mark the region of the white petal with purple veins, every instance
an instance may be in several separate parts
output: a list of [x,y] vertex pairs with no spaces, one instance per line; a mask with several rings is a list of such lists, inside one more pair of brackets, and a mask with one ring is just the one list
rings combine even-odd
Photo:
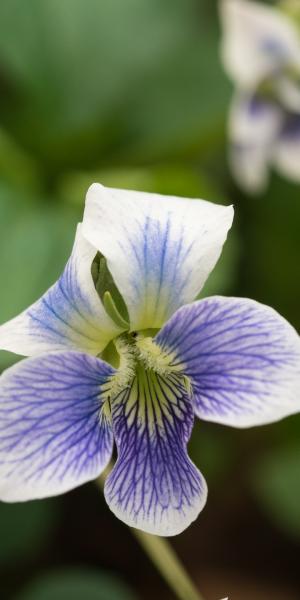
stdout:
[[78,226],[76,238],[72,254],[60,279],[36,302],[26,310],[0,327],[0,348],[6,350],[29,356],[36,355],[45,352],[69,349],[82,350],[94,354],[98,354],[114,336],[118,335],[123,330],[119,329],[106,313],[95,289],[91,273],[91,265],[97,251],[81,234],[81,226]]
[[60,494],[96,478],[106,466],[110,459],[113,445],[113,438],[110,420],[105,410],[104,400],[101,395],[101,386],[105,384],[114,372],[110,366],[96,358],[86,354],[75,352],[61,352],[45,356],[26,359],[6,371],[0,378],[0,499],[9,502],[21,501],[46,497]]
[[190,378],[194,391],[195,412],[201,419],[239,427],[244,427],[264,424],[275,421],[300,410],[300,338],[292,326],[273,309],[248,299],[211,297],[179,309],[157,335],[155,341],[163,351],[170,354],[172,366],[181,369]]
[[131,386],[112,400],[112,413],[114,432],[118,453],[117,461],[105,484],[105,497],[112,511],[127,524],[153,534],[166,536],[179,534],[196,518],[206,502],[207,490],[205,480],[188,457],[186,447],[193,423],[193,408],[182,378],[175,374],[161,376],[148,369],[139,368]]
[[202,200],[178,198],[138,192],[105,188],[97,183],[88,190],[83,226],[83,234],[107,258],[108,266],[125,301],[129,312],[131,328],[139,329],[160,327],[163,323],[178,307],[195,298],[218,259],[233,218],[233,211],[231,207],[219,206]]

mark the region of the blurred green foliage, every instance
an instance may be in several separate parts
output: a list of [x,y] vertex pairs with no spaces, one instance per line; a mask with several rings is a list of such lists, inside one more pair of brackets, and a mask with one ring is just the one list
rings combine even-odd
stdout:
[[[220,35],[215,2],[207,0],[29,0],[2,0],[0,6],[0,322],[11,318],[40,296],[58,277],[70,253],[77,223],[81,219],[85,190],[95,179],[107,185],[170,194],[198,197],[221,203],[234,203],[236,210],[235,224],[221,259],[201,294],[248,295],[275,307],[296,326],[300,327],[299,237],[300,207],[299,187],[274,177],[266,194],[257,199],[245,197],[230,178],[226,163],[226,122],[231,90],[220,63],[219,48]],[[300,538],[299,495],[300,452],[295,442],[299,438],[300,421],[296,419],[263,429],[262,451],[255,451],[256,434],[246,436],[247,454],[251,456],[251,472],[255,472],[256,499],[274,521]],[[55,501],[42,501],[24,505],[0,506],[0,565],[28,559],[48,542],[57,529],[58,515]],[[191,443],[191,454],[208,479],[217,487],[221,502],[225,478],[235,485],[236,458],[245,450],[239,432],[201,423],[195,429]],[[17,596],[19,600],[77,599],[130,599],[129,593],[108,576],[78,571],[49,575]],[[0,366],[4,369],[17,358],[1,351]]]
[[[171,155],[181,155],[194,145],[201,147],[213,135],[217,134],[223,115],[223,100],[229,87],[222,75],[218,59],[217,30],[209,3],[177,0],[125,0],[89,0],[87,4],[81,0],[31,0],[28,4],[18,0],[3,0],[0,10],[0,48],[3,82],[6,92],[0,105],[4,125],[28,151],[57,170],[71,166],[97,164],[102,157],[106,161],[140,162]],[[12,113],[12,103],[18,108]]]
[[109,575],[100,571],[91,571],[81,568],[74,570],[69,569],[62,572],[51,572],[38,580],[32,584],[14,599],[17,600],[134,600],[135,597],[125,584],[121,583],[115,575]]
[[300,479],[299,475],[300,455],[300,446],[299,441],[276,448],[269,452],[261,459],[254,472],[253,477],[253,489],[267,516],[275,521],[278,526],[284,530],[286,534],[291,535],[296,538],[300,536]]
[[59,502],[55,499],[48,499],[42,502],[38,501],[15,504],[7,504],[1,503],[0,508],[0,564],[7,566],[8,561],[20,562],[24,562],[24,556],[28,559],[34,557],[42,549],[46,539],[50,541],[51,535],[54,531],[59,521]]

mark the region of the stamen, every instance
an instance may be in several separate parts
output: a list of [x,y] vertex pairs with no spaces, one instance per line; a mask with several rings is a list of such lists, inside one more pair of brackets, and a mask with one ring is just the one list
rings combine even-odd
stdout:
[[139,360],[141,360],[146,368],[152,369],[161,375],[165,375],[172,372],[181,371],[180,367],[176,367],[172,366],[172,361],[174,357],[172,353],[162,351],[162,349],[155,343],[151,337],[138,337],[136,341],[136,349]]
[[117,371],[103,387],[101,392],[109,398],[110,398],[116,395],[122,390],[130,385],[135,375],[136,355],[135,357],[134,347],[130,345],[120,337],[115,342],[115,346],[119,355],[120,364]]

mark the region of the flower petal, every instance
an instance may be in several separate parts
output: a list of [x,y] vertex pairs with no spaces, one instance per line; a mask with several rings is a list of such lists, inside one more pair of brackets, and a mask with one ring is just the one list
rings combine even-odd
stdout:
[[166,536],[178,534],[188,526],[196,517],[205,504],[207,492],[206,483],[187,455],[186,445],[190,435],[193,422],[193,408],[182,379],[176,373],[165,378],[140,366],[131,387],[122,391],[112,402],[112,412],[114,433],[118,451],[118,459],[105,484],[105,498],[115,515],[129,525],[151,533]]
[[183,307],[177,311],[155,338],[155,342],[166,352],[172,356],[171,364],[182,369],[191,380],[194,391],[195,411],[198,416],[206,420],[239,427],[259,425],[275,421],[300,410],[300,338],[291,325],[273,309],[248,299],[226,298],[215,296]]
[[231,144],[230,153],[230,162],[233,175],[242,188],[251,193],[258,193],[265,188],[268,178],[268,169],[271,161],[273,148],[281,127],[283,115],[280,109],[273,104],[247,94],[237,93],[233,100],[229,117],[229,136]]
[[0,499],[10,502],[41,498],[56,495],[67,491],[97,477],[106,466],[110,459],[113,445],[113,438],[111,425],[104,408],[104,401],[101,397],[101,387],[114,372],[110,366],[97,358],[78,352],[60,352],[42,356],[26,359],[4,372],[0,379]]
[[267,6],[261,3],[245,0],[223,0],[220,4],[223,29],[222,56],[225,68],[237,85],[252,91],[265,79],[273,75],[277,75],[279,71],[291,67],[295,69],[300,69],[300,44],[298,32],[292,21],[276,8]]
[[70,258],[60,279],[34,304],[15,318],[0,326],[0,348],[6,350],[29,356],[51,351],[57,351],[68,349],[83,350],[93,354],[98,354],[114,336],[119,334],[122,330],[118,328],[106,313],[95,289],[91,273],[91,264],[97,252],[81,235],[81,226],[78,226],[74,247]]
[[88,190],[83,226],[83,234],[107,258],[108,266],[125,301],[129,312],[131,327],[137,329],[160,327],[165,320],[181,305],[195,298],[218,259],[233,217],[233,207],[218,206],[201,200],[192,200],[124,190],[107,189],[97,183]]
[[273,159],[276,166],[281,174],[297,182],[300,182],[300,115],[293,115],[288,118],[275,146],[274,145]]

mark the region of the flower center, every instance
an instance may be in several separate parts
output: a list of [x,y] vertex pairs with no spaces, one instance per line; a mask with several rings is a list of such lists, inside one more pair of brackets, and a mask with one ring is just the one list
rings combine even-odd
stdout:
[[181,379],[186,391],[190,392],[190,385],[189,381],[183,374],[180,367],[172,365],[173,355],[164,351],[155,343],[151,337],[144,336],[140,333],[134,333],[128,334],[126,333],[117,338],[114,343],[119,359],[119,364],[116,372],[111,378],[102,391],[110,401],[125,389],[131,387],[136,379],[143,380],[142,373],[148,374],[152,381],[156,381],[157,376],[164,379],[173,374]]
[[146,368],[142,363],[137,362],[134,377],[130,386],[121,393],[112,398],[111,404],[114,416],[124,418],[128,429],[135,425],[141,434],[146,428],[150,434],[166,431],[166,425],[167,421],[173,428],[176,419],[184,420],[187,391],[185,378],[176,373],[170,373],[164,376],[150,368]]

